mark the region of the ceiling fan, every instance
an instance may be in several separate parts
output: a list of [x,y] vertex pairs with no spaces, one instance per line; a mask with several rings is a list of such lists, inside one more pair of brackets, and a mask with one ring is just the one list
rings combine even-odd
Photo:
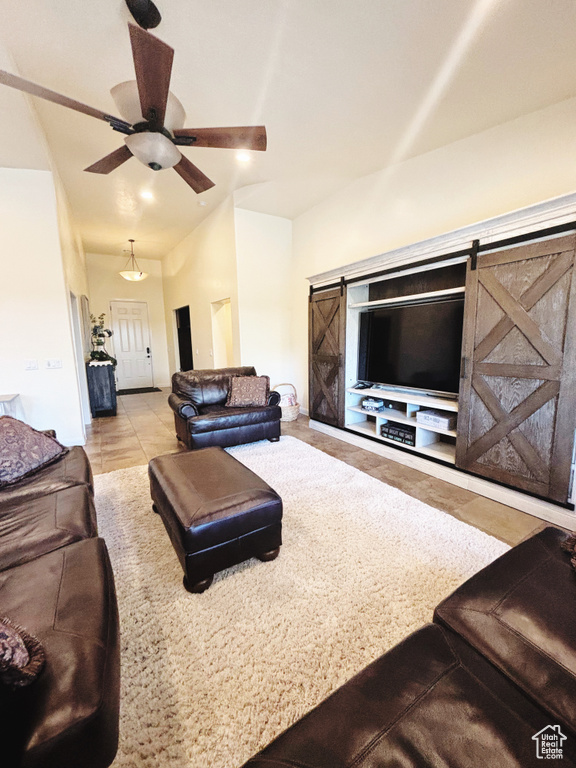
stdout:
[[126,135],[125,144],[84,170],[93,173],[108,174],[133,156],[155,171],[172,167],[197,194],[215,186],[213,182],[180,152],[178,146],[191,146],[265,151],[267,142],[265,126],[191,129],[183,127],[186,115],[180,102],[169,90],[174,50],[158,38],[137,26],[128,24],[136,76],[136,80],[121,83],[110,90],[123,120],[105,113],[13,74],[0,70],[0,83],[107,122],[114,130]]

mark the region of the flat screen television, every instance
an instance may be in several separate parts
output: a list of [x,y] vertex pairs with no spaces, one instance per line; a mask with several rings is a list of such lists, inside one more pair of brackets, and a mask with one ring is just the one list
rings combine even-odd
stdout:
[[459,385],[464,301],[463,297],[449,300],[384,307],[362,313],[360,317],[360,332],[358,380],[412,389],[430,390],[441,393],[457,394]]

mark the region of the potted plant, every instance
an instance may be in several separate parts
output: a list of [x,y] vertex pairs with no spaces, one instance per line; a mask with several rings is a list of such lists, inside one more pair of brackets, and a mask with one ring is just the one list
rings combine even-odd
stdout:
[[108,353],[105,346],[106,339],[113,335],[113,331],[105,327],[105,313],[101,313],[97,318],[92,314],[90,315],[91,327],[91,339],[92,349],[90,353],[90,360],[98,362],[111,362],[115,369],[117,360]]

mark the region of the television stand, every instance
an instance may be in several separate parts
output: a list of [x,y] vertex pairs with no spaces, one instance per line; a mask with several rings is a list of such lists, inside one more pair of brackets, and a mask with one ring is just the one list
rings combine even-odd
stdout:
[[[456,429],[449,430],[418,423],[416,415],[419,410],[433,409],[450,414],[457,413],[458,409],[457,400],[437,396],[432,393],[410,393],[399,390],[378,388],[356,389],[352,387],[346,390],[345,417],[345,427],[353,432],[379,440],[449,464],[455,464]],[[391,403],[393,407],[376,412],[367,410],[362,407],[362,401],[367,397],[377,398]],[[402,437],[403,427],[409,427],[406,433],[414,433],[413,446],[406,442]],[[391,432],[396,433],[392,437],[381,434],[383,425],[393,426]]]

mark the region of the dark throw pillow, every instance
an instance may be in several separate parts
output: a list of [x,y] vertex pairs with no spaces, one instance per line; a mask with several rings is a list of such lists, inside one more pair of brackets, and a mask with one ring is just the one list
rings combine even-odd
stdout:
[[23,422],[9,416],[0,416],[0,488],[14,483],[35,472],[56,460],[69,450],[52,437],[31,427]]
[[42,646],[38,639],[30,635],[21,627],[6,618],[0,618],[0,683],[14,689],[26,686],[33,682],[42,670],[45,662],[45,654]]
[[269,376],[232,376],[231,383],[226,404],[227,407],[245,407],[266,406],[269,394],[270,384]]

